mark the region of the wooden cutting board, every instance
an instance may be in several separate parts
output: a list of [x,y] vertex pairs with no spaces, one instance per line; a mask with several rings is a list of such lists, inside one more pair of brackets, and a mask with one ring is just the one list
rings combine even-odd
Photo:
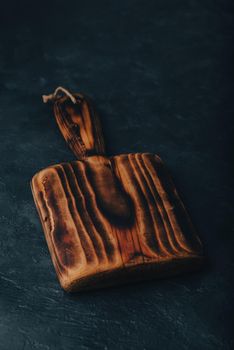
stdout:
[[32,191],[55,269],[62,287],[67,291],[75,291],[100,287],[150,278],[162,277],[196,269],[201,265],[203,259],[201,242],[196,233],[184,206],[176,190],[173,182],[162,160],[156,155],[148,153],[126,154],[110,157],[106,156],[100,121],[91,101],[83,95],[79,94],[70,95],[67,91],[65,97],[58,97],[58,89],[53,96],[54,112],[59,128],[78,160],[73,162],[53,165],[37,173],[33,178],[31,183]]

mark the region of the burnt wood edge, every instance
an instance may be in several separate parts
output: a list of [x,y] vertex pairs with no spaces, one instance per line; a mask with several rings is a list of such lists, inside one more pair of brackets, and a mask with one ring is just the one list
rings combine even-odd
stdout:
[[171,276],[176,276],[185,274],[189,272],[193,273],[201,269],[204,263],[204,257],[197,255],[191,255],[184,257],[179,257],[167,259],[163,261],[153,260],[146,263],[134,264],[131,266],[117,268],[100,272],[82,277],[73,278],[72,282],[66,283],[60,283],[62,288],[69,293],[74,293],[82,291],[100,289],[120,285],[126,285],[143,281],[161,280]]

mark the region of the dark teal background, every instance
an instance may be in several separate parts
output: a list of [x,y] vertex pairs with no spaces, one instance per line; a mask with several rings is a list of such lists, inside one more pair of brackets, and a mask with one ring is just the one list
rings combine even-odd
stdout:
[[[233,159],[234,79],[233,68],[234,20],[234,2],[224,0],[173,0],[75,1],[1,1],[0,44],[0,227],[0,350],[63,349],[106,349],[214,350],[230,349],[234,346],[232,333],[233,309],[233,250],[234,244],[233,221],[234,214],[231,166]],[[84,91],[93,98],[100,113],[109,154],[150,151],[159,154],[167,164],[194,222],[205,247],[206,263],[202,272],[179,277],[69,296],[59,288],[30,190],[30,180],[34,173],[48,165],[75,159],[59,133],[50,106],[42,104],[41,95],[53,91],[59,84],[75,91]]]

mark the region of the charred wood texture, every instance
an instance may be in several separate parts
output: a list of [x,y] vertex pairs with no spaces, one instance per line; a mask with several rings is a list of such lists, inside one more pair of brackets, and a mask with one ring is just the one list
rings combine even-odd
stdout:
[[74,291],[99,287],[148,278],[167,276],[198,268],[202,261],[202,249],[201,244],[188,215],[165,166],[159,157],[150,153],[125,154],[112,157],[103,156],[105,149],[99,119],[89,101],[80,95],[76,95],[78,103],[74,105],[66,96],[55,102],[54,109],[57,122],[63,135],[78,159],[78,161],[51,166],[37,173],[32,180],[32,190],[50,252],[61,286],[67,291]]
[[68,98],[66,96],[59,99],[54,103],[54,112],[57,123],[62,134],[71,149],[78,159],[83,159],[89,156],[97,154],[104,155],[105,153],[105,149],[102,131],[100,121],[97,113],[90,98],[84,96],[80,94],[73,94],[76,98],[76,102],[75,104]]

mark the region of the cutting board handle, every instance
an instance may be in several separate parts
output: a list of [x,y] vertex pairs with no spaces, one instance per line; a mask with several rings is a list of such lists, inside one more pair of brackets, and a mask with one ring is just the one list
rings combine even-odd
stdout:
[[[71,94],[69,91],[61,87],[58,87],[53,94],[47,96],[43,95],[43,100],[46,104],[50,99],[53,103],[55,117],[60,130],[63,136],[77,158],[78,159],[84,159],[90,156],[97,155],[105,155],[105,147],[101,125],[100,120],[96,111],[90,98],[82,94],[78,93]],[[64,94],[64,96],[60,95],[61,90]]]

